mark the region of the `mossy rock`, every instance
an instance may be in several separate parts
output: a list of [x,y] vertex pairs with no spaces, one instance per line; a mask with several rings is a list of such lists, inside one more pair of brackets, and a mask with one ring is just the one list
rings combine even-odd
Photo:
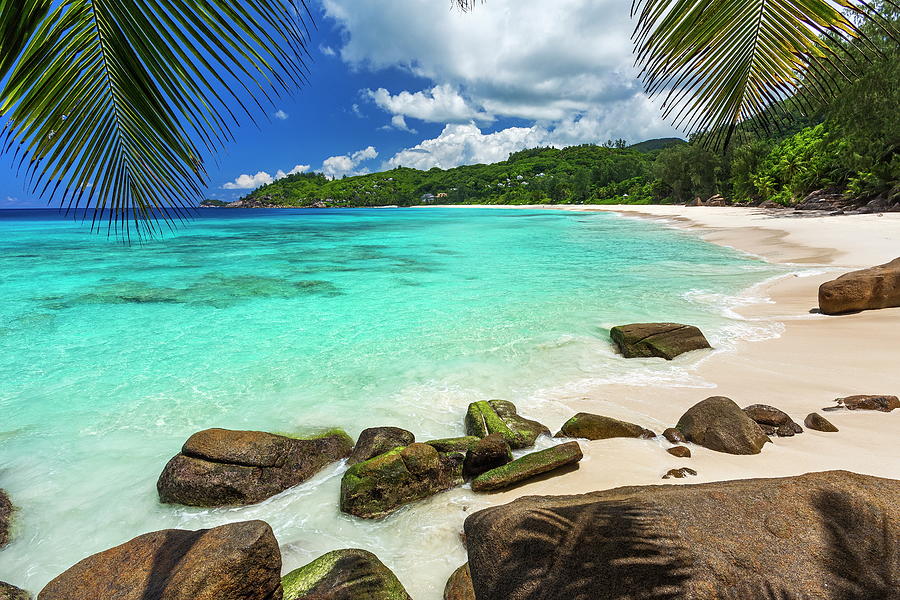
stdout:
[[697,327],[674,323],[638,323],[614,327],[610,330],[610,336],[625,358],[639,358],[656,357],[671,360],[680,355],[687,352],[700,349],[707,349],[711,347],[704,335]]
[[450,577],[446,583],[443,596],[443,600],[476,600],[468,563],[465,563],[456,570]]
[[403,586],[391,570],[386,567],[374,554],[361,549],[345,549],[331,552],[320,557],[311,563],[291,572],[282,579],[284,591],[284,600],[411,600]]
[[244,505],[257,503],[307,480],[329,464],[349,456],[354,442],[343,430],[332,430],[305,437],[291,437],[256,431],[238,431],[219,429],[208,429],[192,435],[183,446],[181,452],[168,462],[158,480],[157,486],[160,502],[205,507]]
[[477,445],[481,438],[476,436],[462,436],[464,437],[446,438],[423,442],[442,452],[460,452],[465,453]]
[[478,492],[487,492],[507,488],[529,479],[565,466],[577,463],[584,457],[578,442],[573,441],[529,454],[500,467],[490,470],[475,478],[472,482],[472,490]]
[[398,447],[405,447],[415,442],[414,434],[406,430],[395,427],[377,427],[366,429],[362,431],[348,460],[348,465],[356,464],[372,458]]
[[657,436],[654,432],[638,425],[609,417],[588,413],[578,413],[566,422],[556,437],[581,438],[591,440],[598,440],[623,437],[628,438],[638,438],[649,439]]
[[524,418],[517,414],[517,409],[513,403],[502,400],[478,401],[469,405],[465,420],[467,435],[483,438],[491,434],[500,434],[514,450],[533,446],[538,436],[542,434],[550,435],[550,431],[547,427],[535,421]]
[[350,467],[344,474],[341,484],[341,511],[363,518],[378,518],[387,515],[405,504],[422,499],[461,483],[462,462],[464,455],[457,453],[440,453],[430,445],[417,443],[409,446],[395,449]]

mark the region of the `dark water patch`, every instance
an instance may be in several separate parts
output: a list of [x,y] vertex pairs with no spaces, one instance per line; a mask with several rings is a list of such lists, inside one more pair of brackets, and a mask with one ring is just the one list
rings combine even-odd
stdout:
[[69,296],[45,296],[37,299],[47,308],[57,310],[82,305],[107,304],[111,305],[132,304],[179,304],[225,308],[234,306],[242,302],[263,298],[279,298],[288,299],[315,296],[333,297],[342,295],[341,290],[330,281],[318,280],[288,280],[281,278],[247,275],[230,276],[220,273],[206,274],[195,282],[184,288],[156,286],[144,282],[132,281],[103,285],[93,291]]
[[33,311],[7,320],[4,327],[0,328],[0,336],[4,335],[4,330],[8,336],[18,330],[27,329],[35,329],[47,331],[56,328],[56,315],[51,313]]
[[422,287],[426,284],[420,281],[404,278],[395,278],[394,281],[399,285],[406,287]]
[[463,253],[458,251],[447,249],[434,249],[430,252],[434,254],[447,255],[453,255],[451,256],[459,255],[463,255]]

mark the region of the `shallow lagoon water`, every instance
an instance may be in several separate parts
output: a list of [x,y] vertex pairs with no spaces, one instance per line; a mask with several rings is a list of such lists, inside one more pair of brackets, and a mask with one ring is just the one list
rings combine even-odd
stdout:
[[167,239],[127,247],[49,211],[0,211],[0,483],[19,508],[12,543],[0,553],[0,578],[36,592],[53,577],[86,556],[145,532],[170,527],[199,528],[256,517],[271,523],[282,546],[286,571],[338,547],[362,547],[375,552],[393,569],[417,600],[438,599],[446,576],[465,559],[458,535],[466,513],[480,501],[465,489],[443,494],[374,523],[341,516],[336,505],[342,466],[332,466],[310,481],[255,507],[207,510],[160,506],[154,484],[161,468],[193,431],[213,426],[297,433],[338,426],[355,436],[367,426],[394,425],[414,430],[419,440],[463,434],[462,417],[469,401],[496,397],[513,400],[527,416],[542,418],[555,431],[567,415],[565,400],[615,382],[702,386],[689,369],[703,354],[669,363],[657,360],[626,361],[615,355],[608,340],[609,326],[638,321],[681,321],[701,326],[716,347],[727,350],[737,339],[777,334],[727,312],[745,288],[782,270],[661,225],[605,213],[434,208],[382,210],[206,210]]

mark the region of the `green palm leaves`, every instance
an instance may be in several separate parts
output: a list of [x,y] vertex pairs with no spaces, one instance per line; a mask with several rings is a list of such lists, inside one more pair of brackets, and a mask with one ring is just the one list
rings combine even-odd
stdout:
[[111,229],[152,235],[162,221],[178,217],[199,198],[206,182],[202,157],[230,139],[229,130],[242,114],[251,119],[275,94],[304,82],[307,7],[282,0],[105,0],[0,0],[0,77],[7,76],[0,94],[0,114],[7,118],[2,148],[12,149],[33,193],[58,199],[65,208],[109,209]]
[[639,20],[634,35],[641,72],[648,93],[664,97],[664,114],[680,127],[692,131],[703,130],[716,132],[716,142],[728,141],[738,124],[754,117],[764,126],[782,108],[780,102],[796,94],[805,79],[815,87],[824,81],[814,81],[815,77],[830,78],[849,75],[853,70],[837,48],[860,35],[857,27],[844,13],[871,14],[861,10],[865,3],[845,0],[636,0],[632,10]]

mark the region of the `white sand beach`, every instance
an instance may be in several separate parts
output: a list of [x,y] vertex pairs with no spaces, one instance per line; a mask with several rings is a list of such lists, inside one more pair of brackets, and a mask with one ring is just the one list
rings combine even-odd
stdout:
[[[837,468],[900,480],[900,410],[889,413],[858,411],[820,412],[821,408],[834,405],[834,398],[855,394],[900,394],[900,308],[829,317],[809,312],[817,306],[818,285],[844,272],[885,263],[900,256],[900,214],[815,217],[784,211],[739,208],[656,206],[579,206],[527,207],[582,211],[614,211],[622,215],[663,220],[673,226],[694,230],[708,241],[752,253],[774,263],[793,265],[806,276],[792,274],[747,290],[749,296],[768,299],[737,310],[743,318],[784,324],[780,337],[757,342],[741,341],[735,351],[712,353],[697,364],[696,357],[683,362],[697,376],[712,386],[703,388],[608,385],[586,397],[565,398],[563,403],[574,411],[592,412],[628,420],[655,429],[673,425],[688,407],[709,396],[724,394],[743,406],[758,403],[773,405],[789,413],[800,424],[810,412],[819,412],[840,429],[836,434],[806,430],[803,434],[787,438],[774,437],[759,456],[731,456],[691,445],[692,458],[678,459],[664,452],[667,442],[657,444],[631,439],[580,441],[586,454],[577,471],[561,477],[547,478],[489,498],[491,504],[500,504],[524,495],[581,493],[625,485],[703,482],[754,477],[777,477]],[[699,476],[676,480],[660,480],[668,469],[683,466],[694,468]]]

